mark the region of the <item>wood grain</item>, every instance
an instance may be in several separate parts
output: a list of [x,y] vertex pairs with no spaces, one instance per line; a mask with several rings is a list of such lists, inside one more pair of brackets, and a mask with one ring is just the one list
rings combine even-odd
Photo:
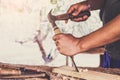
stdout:
[[90,70],[89,70],[86,72],[76,72],[72,69],[74,68],[67,67],[69,68],[65,67],[60,67],[58,68],[54,68],[53,71],[55,73],[63,74],[64,75],[73,77],[80,78],[87,80],[120,80],[120,76],[116,75],[110,74],[99,72],[94,71]]

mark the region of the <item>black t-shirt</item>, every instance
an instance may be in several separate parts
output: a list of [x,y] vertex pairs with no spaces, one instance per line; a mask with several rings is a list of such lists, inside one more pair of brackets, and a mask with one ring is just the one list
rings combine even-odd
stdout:
[[[120,14],[120,0],[106,0],[105,4],[101,10],[100,15],[101,18],[103,22],[103,25],[107,23],[113,19]],[[118,60],[120,60],[120,40],[117,41],[107,45],[105,45],[105,49],[109,52],[107,53],[110,53],[111,57],[114,58]],[[107,32],[106,33],[107,35]]]

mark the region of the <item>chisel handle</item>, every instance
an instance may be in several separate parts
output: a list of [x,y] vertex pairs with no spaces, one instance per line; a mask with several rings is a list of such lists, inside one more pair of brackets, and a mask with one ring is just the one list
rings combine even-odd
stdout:
[[61,33],[60,29],[56,26],[54,26],[54,33],[56,34],[60,34]]

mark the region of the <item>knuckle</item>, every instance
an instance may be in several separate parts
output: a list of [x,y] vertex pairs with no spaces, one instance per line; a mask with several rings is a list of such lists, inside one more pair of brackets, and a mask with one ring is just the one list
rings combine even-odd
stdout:
[[72,8],[75,6],[75,5],[74,4],[69,7]]
[[54,36],[51,38],[55,41],[56,40],[56,36]]
[[59,47],[56,48],[60,51],[58,52],[61,52]]
[[63,36],[62,32],[61,34],[58,35],[59,38],[62,38]]
[[71,5],[68,11],[67,12],[67,13],[71,13],[75,8],[75,5],[73,5],[75,4]]

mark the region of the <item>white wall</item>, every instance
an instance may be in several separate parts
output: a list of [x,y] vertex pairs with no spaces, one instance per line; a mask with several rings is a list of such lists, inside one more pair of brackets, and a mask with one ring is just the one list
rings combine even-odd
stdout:
[[[53,33],[50,23],[48,22],[47,15],[51,8],[52,10],[53,8],[53,14],[56,15],[61,13],[65,13],[67,9],[68,9],[70,5],[77,2],[81,1],[83,0],[57,0],[57,3],[53,4],[52,2],[49,2],[53,0],[0,0],[0,62],[7,62],[7,63],[24,64],[41,65],[45,64],[44,61],[41,56],[41,52],[38,45],[35,41],[35,36],[39,33],[36,31],[40,30],[41,32],[41,34],[39,36],[40,41],[44,36],[46,36],[44,40],[41,42],[45,51],[48,56],[49,53],[53,53],[51,54],[54,58],[54,60],[50,63],[45,65],[55,66],[58,66],[65,65],[66,61],[65,60],[65,56],[61,55],[56,49],[55,45],[52,39]],[[98,13],[100,11],[94,11],[96,12],[92,12],[91,18],[84,22],[77,23],[69,21],[69,22],[70,23],[66,24],[62,21],[57,22],[57,24],[62,31],[66,33],[70,33],[78,37],[85,35],[95,30],[100,27],[101,27],[101,21],[99,20]],[[76,60],[78,66],[94,66],[94,67],[99,65],[99,55],[80,54],[80,55],[75,56],[75,60]],[[20,43],[23,42],[23,44]]]

